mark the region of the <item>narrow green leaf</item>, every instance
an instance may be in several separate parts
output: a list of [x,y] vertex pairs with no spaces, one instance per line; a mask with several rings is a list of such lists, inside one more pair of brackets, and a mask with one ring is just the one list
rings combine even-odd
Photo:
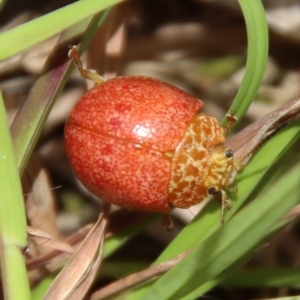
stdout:
[[[239,3],[242,9],[246,24],[248,45],[247,60],[244,77],[238,92],[229,110],[229,111],[235,113],[234,114],[238,119],[234,126],[236,126],[242,118],[254,99],[260,86],[266,67],[268,56],[268,28],[265,14],[263,6],[260,0],[238,0]],[[225,119],[222,123],[225,124]]]
[[54,281],[55,277],[54,275],[53,275],[47,277],[35,287],[32,289],[31,294],[31,300],[41,300],[52,283]]
[[245,268],[238,270],[226,278],[223,283],[225,286],[238,287],[277,287],[290,286],[299,287],[300,283],[300,268],[276,267],[260,267],[258,268]]
[[1,46],[0,51],[0,60],[3,60],[12,56],[22,51],[59,33],[78,22],[103,10],[114,4],[121,2],[123,0],[81,0],[50,13],[9,30],[0,34],[0,42]]
[[26,245],[27,241],[26,226],[26,217],[20,181],[15,162],[13,149],[3,101],[1,92],[0,94],[0,134],[1,138],[0,143],[0,184],[1,182],[0,194],[0,259],[2,283],[5,299],[30,299],[29,287],[24,259],[22,254],[22,250]]

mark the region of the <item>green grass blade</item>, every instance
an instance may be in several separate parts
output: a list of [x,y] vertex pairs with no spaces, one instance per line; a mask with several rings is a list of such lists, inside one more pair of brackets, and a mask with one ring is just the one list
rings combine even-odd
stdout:
[[300,279],[300,268],[276,267],[261,267],[259,268],[255,268],[247,269],[245,268],[238,270],[226,278],[223,282],[225,286],[238,287],[279,287],[286,286],[293,287],[299,287]]
[[278,185],[286,187],[283,189],[270,189],[255,201],[245,208],[242,212],[238,214],[223,228],[210,237],[202,244],[196,247],[194,251],[171,270],[159,279],[145,295],[140,299],[181,299],[197,288],[222,272],[226,272],[226,266],[233,264],[238,258],[243,256],[261,242],[265,234],[275,222],[299,202],[299,198],[295,191],[299,185],[300,179],[299,166],[296,166],[278,182]]
[[[211,280],[207,281],[206,283],[192,291],[191,293],[181,299],[184,300],[192,300],[199,296],[199,295],[203,295],[214,287],[220,284],[227,286],[227,278],[239,271],[239,267],[244,264],[244,262],[248,260],[249,258],[249,254],[251,255],[255,250],[254,248],[253,250],[249,249],[249,253],[246,253],[245,256],[240,258],[236,260],[233,264],[226,268],[226,272],[222,272],[216,276],[216,277]],[[282,221],[276,223],[272,228],[265,236],[269,236],[265,239],[268,240],[281,230],[288,222],[288,220],[280,220]],[[295,279],[292,274],[291,276],[287,277],[291,280]]]
[[0,33],[0,60],[3,60],[12,56],[22,51],[59,33],[78,22],[99,12],[117,3],[121,2],[121,0],[81,0],[50,13],[38,18],[16,27],[6,32]]
[[[268,56],[268,30],[266,18],[262,4],[260,0],[238,0],[239,3],[242,9],[246,24],[247,30],[248,49],[245,73],[240,88],[229,110],[229,111],[234,113],[238,120],[235,124],[236,126],[244,115],[254,99],[260,86],[266,67]],[[225,125],[225,120],[223,122]]]
[[0,92],[0,134],[1,138],[0,147],[0,180],[1,184],[0,193],[0,250],[2,286],[4,291],[5,299],[30,299],[29,287],[24,259],[22,253],[22,249],[27,245],[26,220],[24,204],[19,176],[17,171],[9,128],[7,122],[4,103]]
[[48,290],[55,278],[55,276],[54,275],[50,275],[47,277],[35,287],[32,289],[31,294],[31,300],[39,300],[43,299],[44,296],[47,290]]

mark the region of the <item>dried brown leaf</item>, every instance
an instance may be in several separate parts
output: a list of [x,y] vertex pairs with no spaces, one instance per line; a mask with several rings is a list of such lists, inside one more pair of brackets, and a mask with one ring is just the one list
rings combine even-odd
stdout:
[[52,299],[82,299],[90,286],[101,261],[104,233],[108,217],[110,205],[104,202],[103,210],[95,224],[79,248],[69,262],[59,274],[51,285],[44,298],[45,300]]
[[[37,156],[33,155],[30,159],[29,163],[25,172],[22,179],[26,198],[26,207],[27,215],[29,220],[30,226],[34,228],[38,228],[39,230],[49,232],[54,239],[59,239],[59,231],[56,224],[56,214],[55,205],[56,199],[55,194],[53,190],[53,186],[46,170],[41,164]],[[45,249],[38,249],[37,253],[41,254]]]
[[[55,250],[52,250],[52,251],[43,255],[28,260],[26,264],[28,270],[33,270],[37,268],[46,264],[48,265],[48,269],[50,265],[52,267],[49,268],[53,271],[58,268],[57,267],[57,263],[62,261],[66,259],[69,255],[66,255],[66,253]],[[88,233],[91,229],[93,225],[89,224],[77,232],[68,237],[64,242],[68,244],[74,248],[72,249],[77,249]],[[53,268],[51,265],[52,264],[56,265]]]
[[27,226],[27,232],[30,239],[41,245],[45,246],[49,248],[72,254],[74,253],[74,249],[68,244],[64,242],[58,240],[53,237],[48,233],[44,231]]
[[[118,210],[111,214],[110,215],[110,220],[109,225],[105,233],[105,238],[107,238],[135,224],[149,216],[149,214],[145,213],[131,211],[125,210]],[[56,250],[53,250],[40,256],[29,259],[26,263],[28,270],[33,270],[39,267],[47,264],[47,268],[53,271],[58,268],[58,262],[62,262],[64,260],[68,257],[66,254]],[[64,242],[70,245],[76,250],[80,245],[91,229],[93,225],[89,224],[79,230],[68,237],[66,239]]]
[[236,160],[242,159],[242,167],[249,160],[256,149],[269,138],[280,129],[285,125],[295,120],[300,118],[300,99],[296,99],[288,103],[276,110],[268,114],[264,117],[253,123],[237,134],[230,139],[225,143],[229,148],[233,150],[235,158]]

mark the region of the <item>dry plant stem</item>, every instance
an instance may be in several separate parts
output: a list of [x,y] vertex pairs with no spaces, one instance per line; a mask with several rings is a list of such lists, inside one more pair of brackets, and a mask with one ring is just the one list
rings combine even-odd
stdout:
[[137,287],[137,286],[146,282],[152,280],[156,277],[162,275],[175,265],[191,251],[189,250],[179,255],[173,259],[160,264],[143,271],[132,274],[111,284],[108,286],[92,294],[90,300],[105,299],[105,298],[114,296],[131,288]]
[[298,216],[299,216],[300,212],[300,205],[295,206],[288,214],[287,214],[282,218],[284,219],[294,218]]
[[71,299],[75,300],[83,299],[93,280],[102,258],[103,248],[104,231],[107,224],[110,207],[110,204],[103,202],[103,209],[96,223],[79,248],[69,262],[56,278],[45,295],[44,300],[51,299]]

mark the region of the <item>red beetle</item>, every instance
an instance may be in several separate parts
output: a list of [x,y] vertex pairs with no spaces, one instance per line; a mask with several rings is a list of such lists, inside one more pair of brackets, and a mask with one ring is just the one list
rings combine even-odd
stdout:
[[[229,202],[224,189],[232,183],[237,171],[232,151],[224,146],[225,136],[225,131],[213,116],[198,113],[203,105],[201,101],[181,90],[171,85],[156,79],[140,76],[126,76],[108,80],[98,85],[86,93],[74,107],[66,123],[65,130],[65,142],[67,154],[73,168],[78,177],[87,188],[102,200],[125,208],[142,211],[169,213],[173,207],[187,208],[200,202],[210,194],[222,193],[222,210]],[[69,54],[75,61],[79,69],[83,73],[75,46]]]

